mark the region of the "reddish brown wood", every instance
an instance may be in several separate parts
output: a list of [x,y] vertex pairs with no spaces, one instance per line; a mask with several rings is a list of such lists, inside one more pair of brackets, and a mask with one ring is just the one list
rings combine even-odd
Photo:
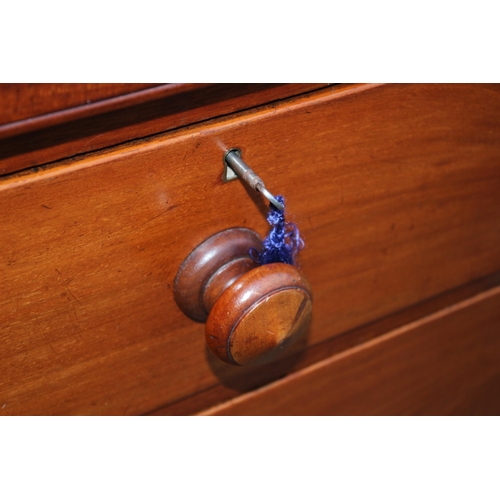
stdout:
[[195,321],[205,322],[212,306],[224,290],[247,271],[256,266],[249,257],[250,248],[254,248],[260,251],[262,244],[261,238],[256,232],[246,228],[230,228],[212,235],[194,249],[183,262],[178,271],[174,283],[174,297],[179,308],[190,318]]
[[[0,125],[0,175],[9,173],[76,155],[83,154],[134,139],[141,138],[244,109],[260,105],[323,87],[327,84],[164,84],[77,107],[66,109],[63,103],[78,102],[60,98],[54,106],[46,105],[55,112],[24,120]],[[10,102],[15,94],[14,88],[4,99],[6,107],[13,106]],[[66,98],[67,88],[60,93]]]
[[444,310],[298,372],[292,376],[208,410],[205,415],[470,415],[498,415],[500,411],[500,302],[500,288],[496,288]]
[[179,269],[174,284],[174,295],[177,303],[183,312],[196,321],[204,321],[208,313],[205,335],[209,348],[219,359],[234,365],[256,365],[265,363],[285,353],[291,345],[304,334],[309,324],[312,306],[310,285],[295,267],[283,264],[272,264],[256,268],[256,264],[250,257],[251,250],[260,251],[263,244],[258,234],[245,228],[231,228],[213,235],[191,252]]
[[215,272],[211,277],[204,287],[202,300],[205,311],[209,313],[222,293],[240,277],[251,270],[256,267],[256,262],[248,256],[244,256],[233,260],[229,262]]
[[258,365],[268,362],[283,353],[304,334],[309,324],[312,307],[312,291],[309,283],[295,267],[287,264],[270,264],[253,269],[239,278],[221,294],[209,314],[206,325],[206,341],[212,352],[220,359],[228,363],[241,366],[250,365]]
[[496,86],[452,85],[395,85],[329,89],[271,107],[180,131],[31,174],[9,177],[0,184],[1,235],[0,326],[0,400],[3,413],[122,413],[133,414],[147,412],[215,386],[241,387],[260,372],[263,380],[271,372],[219,364],[204,350],[203,327],[186,318],[173,301],[172,285],[176,272],[189,250],[215,232],[233,226],[247,226],[266,234],[265,207],[258,195],[247,193],[239,182],[221,183],[221,158],[225,147],[242,146],[244,156],[273,193],[284,193],[291,215],[301,230],[307,246],[300,256],[300,266],[314,289],[315,306],[308,342],[312,346],[500,269],[499,193],[500,93]]
[[287,374],[294,373],[330,357],[367,342],[409,323],[417,321],[438,311],[470,298],[491,288],[500,285],[500,272],[461,286],[386,317],[309,347],[302,352],[291,354],[289,358],[283,359],[266,366],[266,370],[255,371],[249,376],[248,372],[239,377],[234,377],[230,385],[221,383],[177,401],[167,406],[153,410],[149,415],[191,415],[202,412],[245,393],[261,387],[274,380],[282,378]]
[[31,83],[10,84],[0,83],[0,125],[28,119],[74,107],[86,105],[121,95],[153,87],[159,84],[80,83],[76,84],[47,83],[43,84]]

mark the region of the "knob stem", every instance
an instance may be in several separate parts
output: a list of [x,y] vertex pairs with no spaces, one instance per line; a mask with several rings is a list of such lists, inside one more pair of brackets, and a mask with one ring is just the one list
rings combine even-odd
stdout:
[[246,228],[230,228],[215,234],[203,242],[192,251],[184,261],[180,267],[174,282],[174,297],[179,307],[187,316],[196,321],[205,322],[214,304],[222,293],[241,276],[258,265],[250,256],[249,252],[253,248],[259,253],[262,248],[262,239],[256,232]]

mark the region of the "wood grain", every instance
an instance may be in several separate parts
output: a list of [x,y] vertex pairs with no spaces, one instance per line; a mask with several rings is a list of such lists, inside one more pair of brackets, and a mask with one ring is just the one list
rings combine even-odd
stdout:
[[[135,414],[148,412],[219,384],[228,386],[256,376],[252,369],[222,366],[204,350],[203,326],[186,318],[174,303],[172,286],[176,271],[190,250],[214,233],[228,227],[245,226],[266,233],[265,205],[257,193],[246,191],[239,181],[222,184],[222,152],[229,147],[240,147],[248,164],[264,179],[271,192],[283,194],[307,245],[299,257],[301,269],[313,287],[315,307],[307,342],[314,345],[500,269],[500,207],[496,200],[500,185],[500,92],[497,86],[461,85],[360,86],[341,89],[332,88],[281,103],[85,158],[77,162],[3,180],[0,187],[2,250],[0,290],[0,371],[0,409],[5,414]],[[256,374],[265,379],[265,368]]]
[[204,412],[205,415],[485,415],[500,415],[500,292],[500,287],[484,293],[331,358],[266,387]]
[[500,285],[500,272],[498,272],[448,291],[392,314],[319,343],[309,346],[297,355],[292,363],[287,359],[272,363],[266,367],[265,372],[254,372],[251,377],[246,374],[242,374],[241,378],[233,377],[230,384],[220,383],[201,391],[197,392],[163,407],[153,409],[148,415],[168,416],[173,415],[191,415],[199,413],[230,400],[244,393],[252,391],[274,380],[282,379],[291,373],[295,373],[354,347],[358,346],[398,328],[421,319],[470,298],[491,288]]
[[224,290],[243,274],[257,266],[256,262],[251,259],[249,253],[252,247],[261,252],[262,246],[262,240],[259,234],[247,228],[230,228],[211,236],[190,252],[179,268],[174,281],[174,298],[179,308],[190,318],[196,321],[205,322],[215,302]]
[[281,263],[274,263],[255,268],[244,274],[222,293],[213,306],[206,323],[206,341],[212,353],[225,362],[241,366],[262,364],[268,362],[284,352],[305,333],[310,321],[312,305],[312,290],[307,280],[295,266]]
[[74,84],[48,83],[43,84],[35,83],[22,83],[14,84],[0,83],[0,125],[24,120],[78,106],[86,105],[121,95],[153,87],[156,84],[85,83]]
[[[85,89],[76,93],[77,100],[65,99],[68,90],[63,86],[59,97],[48,114],[11,123],[0,125],[0,175],[14,172],[107,147],[191,124],[219,116],[320,88],[327,84],[164,84],[92,103],[56,111],[56,108],[78,102],[79,94],[86,96]],[[6,108],[15,107],[15,88],[4,97]],[[43,111],[35,107],[33,113]],[[23,99],[27,101],[29,96],[23,95]]]

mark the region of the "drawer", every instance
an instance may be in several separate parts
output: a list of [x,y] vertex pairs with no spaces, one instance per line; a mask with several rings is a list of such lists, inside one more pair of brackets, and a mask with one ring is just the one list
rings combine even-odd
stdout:
[[243,112],[44,169],[3,179],[0,185],[1,232],[3,244],[0,287],[1,347],[0,409],[3,414],[144,414],[220,385],[243,392],[294,369],[232,367],[216,361],[204,346],[204,326],[185,317],[173,300],[173,282],[179,266],[193,248],[215,232],[240,225],[266,234],[266,207],[259,194],[248,192],[239,181],[222,183],[222,154],[228,147],[239,146],[246,161],[263,177],[270,191],[285,195],[290,219],[300,227],[306,245],[299,257],[299,266],[312,285],[314,296],[313,317],[304,348],[316,346],[351,330],[500,270],[500,205],[497,201],[500,184],[500,88],[493,86],[362,85],[327,89],[254,110]]
[[481,294],[398,329],[353,349],[311,366],[285,379],[206,411],[204,415],[499,415],[500,401],[498,394],[500,387],[500,289],[499,287]]

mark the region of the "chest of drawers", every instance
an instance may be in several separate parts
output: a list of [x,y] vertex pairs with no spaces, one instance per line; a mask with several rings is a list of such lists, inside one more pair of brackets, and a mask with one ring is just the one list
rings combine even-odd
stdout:
[[[0,295],[0,414],[412,414],[499,413],[500,401],[500,87],[484,85],[365,85],[160,86],[110,90],[91,105],[72,102],[64,109],[43,109],[37,118],[13,114],[0,129],[0,197],[2,248]],[[238,181],[224,183],[222,157],[229,147],[239,147],[248,163],[264,178],[269,189],[286,197],[289,217],[301,230],[306,246],[299,256],[299,267],[312,286],[315,301],[308,335],[280,360],[260,367],[235,367],[217,361],[206,348],[202,324],[191,321],[177,308],[172,291],[176,272],[189,252],[212,234],[230,227],[249,227],[263,236],[267,233],[266,206],[261,196]]]

